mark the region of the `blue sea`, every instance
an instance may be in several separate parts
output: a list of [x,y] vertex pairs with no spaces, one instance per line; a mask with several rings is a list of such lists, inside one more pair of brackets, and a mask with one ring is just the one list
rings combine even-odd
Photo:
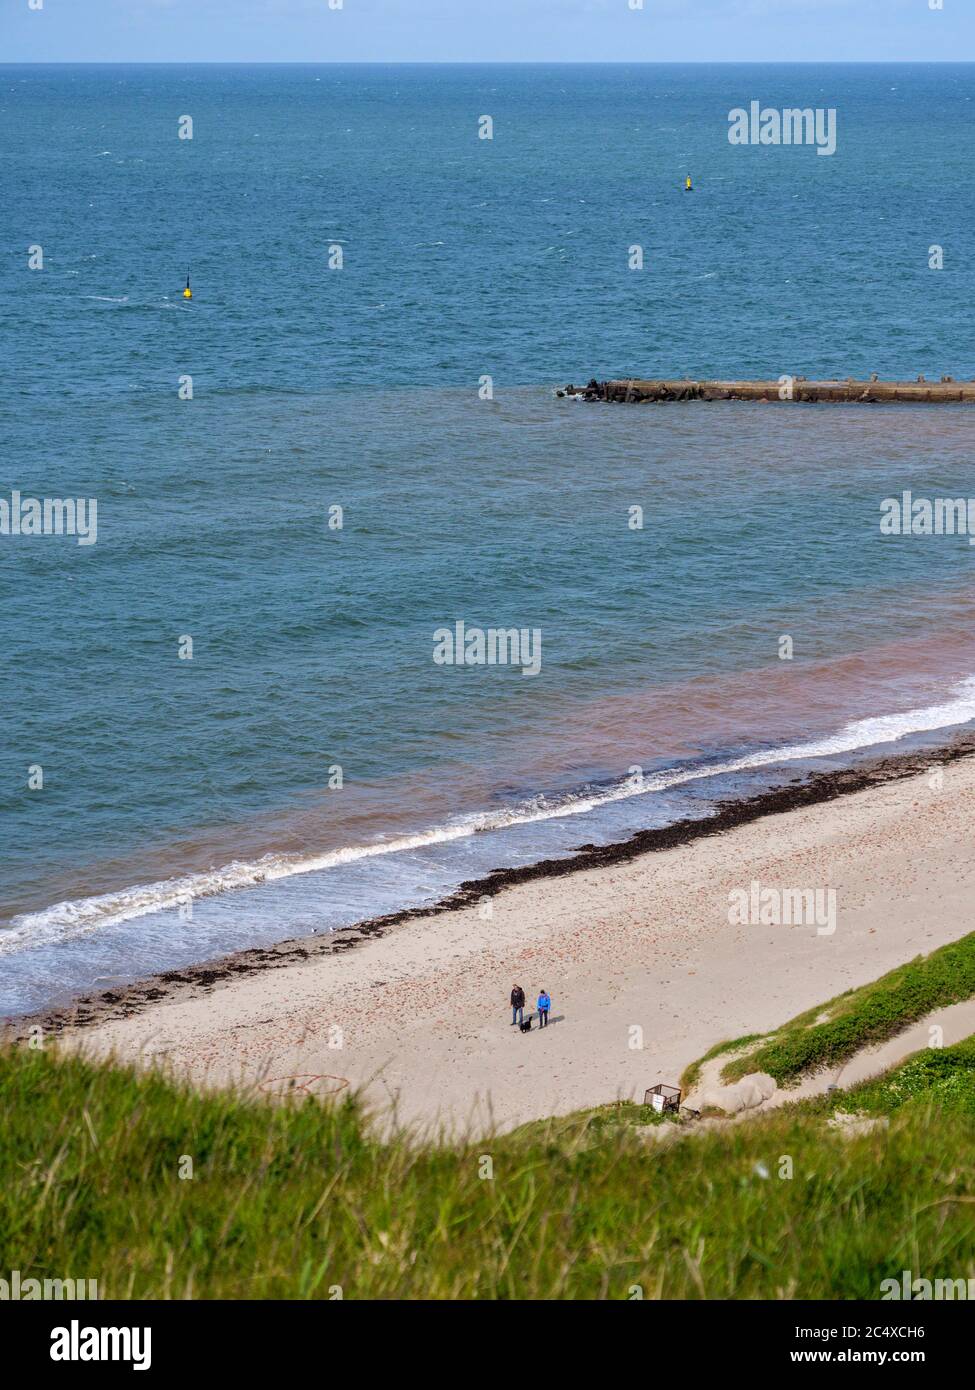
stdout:
[[[958,66],[0,66],[3,477],[0,496],[97,499],[97,539],[0,534],[0,1014],[12,1014],[258,943],[319,932],[442,897],[466,879],[658,826],[814,770],[948,740],[975,722],[975,550],[964,536],[882,536],[884,498],[969,496],[975,415],[966,408],[769,405],[604,406],[557,397],[555,388],[597,376],[975,376],[974,67]],[[727,113],[750,104],[836,108],[838,150],[730,145]],[[436,631],[457,624],[538,633],[541,666],[437,664]]]

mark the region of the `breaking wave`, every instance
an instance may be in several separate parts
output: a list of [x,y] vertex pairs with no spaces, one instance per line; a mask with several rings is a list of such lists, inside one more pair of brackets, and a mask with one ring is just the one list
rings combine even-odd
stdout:
[[671,767],[646,775],[634,775],[608,787],[557,797],[537,796],[502,810],[469,814],[452,821],[389,840],[308,855],[269,854],[251,862],[231,862],[218,869],[185,875],[87,898],[60,902],[40,911],[16,916],[0,935],[0,956],[75,936],[152,913],[176,909],[190,901],[228,893],[377,856],[396,854],[523,824],[588,813],[616,801],[662,791],[694,781],[792,762],[854,752],[908,736],[975,721],[975,676],[956,684],[946,701],[897,713],[851,721],[835,733],[807,741],[764,749],[730,759]]

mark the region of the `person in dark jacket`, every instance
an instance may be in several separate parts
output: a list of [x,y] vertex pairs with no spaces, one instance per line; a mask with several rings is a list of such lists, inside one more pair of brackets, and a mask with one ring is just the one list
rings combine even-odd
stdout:
[[526,1000],[525,992],[519,985],[515,984],[512,988],[510,999],[512,1010],[512,1027],[517,1023],[521,1024],[523,1020],[523,1012]]

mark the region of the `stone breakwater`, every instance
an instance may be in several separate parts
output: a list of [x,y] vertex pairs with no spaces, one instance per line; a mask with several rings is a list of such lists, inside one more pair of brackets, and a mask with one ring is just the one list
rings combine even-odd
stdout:
[[774,381],[666,379],[619,379],[603,381],[592,380],[584,387],[568,386],[556,393],[562,397],[575,397],[593,401],[650,403],[680,401],[711,401],[736,400],[770,402],[875,403],[941,404],[975,403],[975,382],[956,382],[952,377],[942,377],[939,382],[928,382],[922,375],[912,382],[868,380],[808,380],[803,377],[784,376]]

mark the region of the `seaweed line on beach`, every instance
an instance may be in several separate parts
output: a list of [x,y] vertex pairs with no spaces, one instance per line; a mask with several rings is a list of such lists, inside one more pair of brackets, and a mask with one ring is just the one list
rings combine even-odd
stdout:
[[253,947],[176,970],[166,971],[115,989],[79,997],[68,1005],[10,1019],[3,1030],[2,1041],[25,1042],[33,1027],[55,1035],[67,1029],[79,1029],[133,1016],[149,1005],[174,999],[187,990],[209,992],[228,980],[346,950],[408,922],[466,908],[513,886],[544,878],[553,878],[622,863],[728,831],[765,817],[800,809],[924,773],[934,765],[950,763],[975,754],[975,734],[967,734],[940,748],[873,759],[858,768],[815,773],[750,797],[720,801],[712,814],[697,818],[685,818],[663,827],[638,831],[625,840],[605,845],[583,844],[564,857],[548,859],[513,868],[499,868],[480,878],[462,882],[456,890],[432,904],[398,910],[321,936],[286,940],[269,947]]

